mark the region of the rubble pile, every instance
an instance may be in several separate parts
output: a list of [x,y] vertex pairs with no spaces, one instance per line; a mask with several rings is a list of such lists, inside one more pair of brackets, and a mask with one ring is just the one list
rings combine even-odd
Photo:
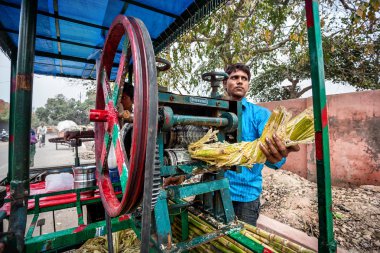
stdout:
[[[349,250],[351,252],[380,252],[380,186],[373,186],[368,185],[355,188],[332,187],[333,203],[334,235],[339,247]],[[310,236],[318,237],[318,222],[317,185],[291,172],[283,170],[274,171],[267,168],[263,170],[263,190],[261,202],[262,206],[261,213],[271,218],[307,233]]]

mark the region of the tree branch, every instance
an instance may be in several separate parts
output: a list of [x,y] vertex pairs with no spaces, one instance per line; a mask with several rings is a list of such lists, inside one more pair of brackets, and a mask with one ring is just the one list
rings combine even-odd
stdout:
[[303,89],[299,92],[297,94],[298,97],[300,97],[306,92],[312,88],[311,84],[310,86],[308,86]]
[[286,44],[289,40],[289,38],[286,39],[280,42],[275,45],[269,46],[270,47],[260,48],[249,52],[252,54],[255,54],[269,52],[273,51],[277,49]]
[[348,5],[345,1],[346,0],[340,0],[340,1],[345,9],[347,9],[351,11],[355,12],[356,10]]

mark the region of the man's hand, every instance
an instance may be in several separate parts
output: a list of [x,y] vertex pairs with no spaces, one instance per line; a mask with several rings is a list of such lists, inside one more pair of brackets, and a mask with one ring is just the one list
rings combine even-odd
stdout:
[[260,144],[260,147],[262,151],[265,155],[267,159],[267,161],[273,164],[278,162],[282,160],[282,158],[287,157],[290,152],[296,152],[300,150],[300,148],[298,144],[293,146],[287,147],[285,145],[281,139],[275,134],[273,134],[273,138],[272,140],[267,137],[266,142],[268,146],[268,148],[267,149],[264,145]]

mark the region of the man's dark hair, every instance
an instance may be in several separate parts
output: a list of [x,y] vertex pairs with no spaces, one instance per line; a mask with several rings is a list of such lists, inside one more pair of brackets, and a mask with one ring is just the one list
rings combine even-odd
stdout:
[[125,82],[123,89],[123,93],[124,93],[132,99],[134,98],[134,86],[132,84],[126,83]]
[[250,70],[248,66],[242,63],[235,63],[237,64],[232,64],[226,67],[225,71],[229,76],[232,72],[233,73],[237,71],[240,70],[244,72],[248,75],[248,80],[250,80],[251,76]]

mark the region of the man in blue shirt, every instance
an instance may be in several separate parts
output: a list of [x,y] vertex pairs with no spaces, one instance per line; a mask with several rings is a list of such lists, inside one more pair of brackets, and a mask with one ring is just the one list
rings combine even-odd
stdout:
[[[240,63],[228,66],[225,72],[229,75],[228,79],[223,82],[223,85],[229,100],[242,101],[242,141],[253,141],[257,139],[261,136],[265,125],[270,116],[270,111],[267,109],[247,101],[245,96],[249,88],[249,81],[251,76],[249,67]],[[255,226],[259,216],[260,206],[260,196],[262,189],[262,176],[261,172],[264,166],[263,164],[256,164],[250,169],[243,167],[241,173],[237,173],[229,170],[225,172],[225,177],[229,178],[231,196],[236,216],[241,220]],[[266,140],[267,148],[261,144],[260,147],[267,159],[265,165],[273,169],[279,169],[284,163],[289,152],[299,151],[299,146],[297,145],[286,148],[282,140],[274,134],[272,139],[268,138]]]

